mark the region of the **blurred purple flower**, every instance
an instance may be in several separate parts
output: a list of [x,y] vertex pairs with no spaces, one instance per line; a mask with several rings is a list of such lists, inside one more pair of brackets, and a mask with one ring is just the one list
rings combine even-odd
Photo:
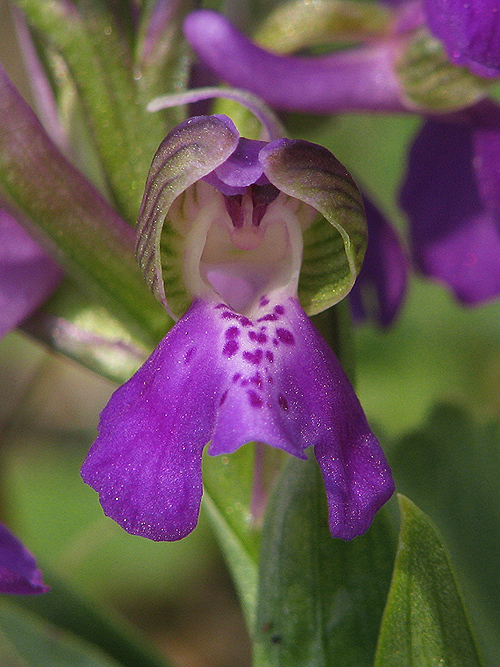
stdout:
[[409,262],[398,235],[392,226],[373,203],[365,196],[364,201],[368,227],[368,244],[362,267],[355,284],[349,295],[349,300],[354,321],[362,321],[369,317],[383,327],[391,325],[399,313],[406,295]]
[[393,65],[399,46],[394,39],[358,48],[315,57],[285,56],[272,53],[254,44],[223,15],[209,10],[200,10],[190,13],[184,23],[184,32],[187,40],[202,62],[216,73],[219,78],[234,86],[251,91],[275,109],[311,113],[323,113],[344,112],[349,110],[378,111],[403,111],[407,109]]
[[401,193],[401,203],[409,218],[412,252],[418,267],[422,273],[445,283],[464,304],[473,305],[500,295],[500,107],[493,102],[486,101],[456,115],[426,120],[410,151],[408,172]]
[[457,65],[468,67],[472,72],[482,77],[500,77],[500,6],[497,0],[424,0],[424,5],[427,17],[427,23],[432,33],[443,42],[449,58]]
[[0,207],[0,338],[17,326],[47,299],[59,283],[62,277],[62,271],[8,212]]
[[49,588],[43,583],[41,572],[38,568],[34,557],[23,545],[4,525],[0,523],[0,593],[7,594],[33,595],[47,592]]
[[[150,172],[139,222],[139,254],[143,266],[158,294],[164,296],[158,244],[164,215],[181,238],[184,276],[195,300],[140,370],[115,393],[100,417],[99,435],[82,468],[83,479],[99,492],[104,511],[128,531],[156,540],[177,540],[190,533],[196,525],[202,494],[201,457],[208,442],[210,455],[229,454],[250,441],[264,442],[305,460],[305,449],[312,446],[323,475],[328,502],[330,529],[333,536],[348,540],[366,531],[375,513],[393,492],[394,484],[380,445],[370,429],[357,398],[336,357],[311,324],[298,300],[297,291],[302,255],[302,231],[310,225],[324,202],[344,201],[350,216],[356,215],[355,186],[346,171],[326,149],[307,142],[279,139],[268,143],[240,138],[232,122],[226,116],[203,116],[187,120],[171,132],[159,148]],[[181,173],[178,156],[190,155],[189,145],[210,150],[199,162],[189,156]],[[162,206],[174,187],[176,199]]]

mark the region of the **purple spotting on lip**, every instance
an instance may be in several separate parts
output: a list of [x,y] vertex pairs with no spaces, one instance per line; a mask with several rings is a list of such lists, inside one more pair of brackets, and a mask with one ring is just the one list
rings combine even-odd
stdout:
[[[347,172],[325,148],[304,142],[281,139],[267,143],[241,139],[230,119],[223,116],[196,117],[175,128],[161,145],[150,171],[139,222],[138,255],[147,279],[160,300],[176,311],[178,302],[170,296],[168,274],[163,274],[158,244],[164,215],[179,236],[184,282],[193,302],[182,316],[139,371],[114,394],[100,417],[99,434],[82,468],[83,479],[99,492],[103,511],[130,532],[156,540],[178,540],[194,530],[202,496],[201,457],[206,444],[210,455],[230,454],[249,441],[262,442],[305,460],[305,450],[312,447],[324,478],[331,534],[346,540],[366,532],[376,511],[393,494],[394,484],[380,445],[371,431],[358,400],[335,355],[310,322],[298,298],[304,235],[312,224],[338,225],[337,216],[342,220],[342,233],[350,233],[350,250],[364,241],[365,229],[360,195]],[[343,255],[335,255],[336,268],[341,267],[338,294],[323,288],[330,304],[343,297],[352,286],[361,255],[342,264]],[[183,150],[186,155],[185,172],[168,172]],[[343,249],[343,237],[339,233],[332,247]],[[317,222],[319,210],[326,212],[324,222]],[[172,199],[172,184],[182,182]],[[346,219],[358,214],[351,228]]]

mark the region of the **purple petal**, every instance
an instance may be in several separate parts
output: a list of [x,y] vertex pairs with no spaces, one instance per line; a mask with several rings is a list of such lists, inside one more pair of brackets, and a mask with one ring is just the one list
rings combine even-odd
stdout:
[[16,221],[13,217],[0,207],[0,339],[19,324],[47,299],[59,283],[62,277],[61,270]]
[[208,318],[208,306],[199,300],[165,337],[147,361],[128,382],[116,391],[101,415],[98,438],[92,447],[82,468],[82,479],[98,492],[104,512],[119,523],[126,531],[156,540],[178,540],[190,533],[196,526],[202,494],[201,461],[202,451],[213,433],[216,405],[222,381],[210,350],[217,332]]
[[428,120],[411,148],[409,169],[401,195],[401,202],[410,219],[410,227],[413,254],[419,268],[424,274],[442,281],[452,289],[459,300],[470,305],[498,296],[500,292],[500,279],[499,190],[492,186],[499,182],[498,166],[500,158],[500,127],[487,127],[475,126],[470,123],[455,123]]
[[217,176],[225,183],[232,186],[241,187],[247,186],[256,182],[263,175],[263,168],[259,160],[259,152],[266,144],[266,142],[240,138],[238,145],[235,150],[228,159],[215,169]]
[[186,38],[203,63],[208,66],[222,79],[232,85],[251,91],[276,109],[317,113],[330,113],[335,111],[358,110],[400,111],[406,109],[400,97],[399,85],[393,67],[395,52],[393,42],[386,42],[360,49],[352,49],[341,53],[315,57],[282,56],[271,53],[253,44],[222,15],[208,10],[199,10],[190,14],[185,21],[184,30]]
[[380,446],[371,432],[353,390],[334,355],[310,323],[296,299],[281,296],[278,300],[263,297],[252,320],[231,310],[223,303],[196,301],[134,377],[115,393],[101,416],[99,435],[82,469],[82,478],[100,493],[104,511],[128,531],[157,540],[178,540],[195,528],[201,497],[201,458],[203,447],[211,440],[209,454],[229,454],[247,442],[261,441],[305,459],[305,449],[313,444],[324,475],[330,509],[331,534],[348,540],[366,530],[377,510],[393,493],[393,482]]
[[[398,314],[404,301],[407,284],[408,262],[397,233],[391,225],[369,199],[365,197],[364,201],[368,227],[368,244],[363,264],[353,289],[349,294],[349,299],[354,318],[358,320],[364,319],[370,314],[383,327],[389,326]],[[373,294],[372,302],[366,303]]]
[[424,0],[424,4],[429,26],[434,35],[443,42],[449,58],[456,64],[468,67],[474,73],[483,77],[500,77],[500,14],[498,0]]
[[274,305],[263,300],[260,317],[256,316],[251,325],[234,323],[234,358],[233,366],[235,373],[219,410],[216,429],[209,450],[210,454],[230,453],[249,440],[261,441],[284,450],[300,458],[305,458],[305,449],[312,444],[324,478],[328,501],[330,530],[333,536],[348,540],[367,531],[376,511],[392,496],[394,488],[391,474],[380,446],[369,427],[358,400],[340,364],[307,317],[296,299],[287,298]]
[[43,583],[41,572],[38,568],[34,557],[23,545],[4,525],[0,524],[0,593],[29,595],[47,592],[49,588]]

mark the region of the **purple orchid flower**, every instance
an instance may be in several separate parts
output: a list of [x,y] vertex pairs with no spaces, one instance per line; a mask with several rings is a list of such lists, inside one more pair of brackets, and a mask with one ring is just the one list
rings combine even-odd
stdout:
[[486,101],[460,114],[427,120],[410,150],[409,168],[401,194],[401,203],[409,218],[412,252],[418,267],[423,274],[442,281],[451,288],[457,299],[470,306],[500,296],[500,107],[492,102]]
[[49,588],[43,583],[41,572],[38,568],[34,557],[23,545],[4,525],[0,523],[0,593],[7,594],[33,595],[47,592]]
[[[139,219],[138,258],[151,288],[175,315],[181,315],[191,299],[193,303],[139,371],[114,394],[101,416],[98,436],[82,468],[83,480],[99,492],[104,512],[131,533],[157,540],[178,540],[192,531],[197,522],[202,493],[201,458],[206,444],[210,455],[229,454],[249,441],[263,442],[305,460],[305,450],[312,445],[326,485],[331,535],[347,540],[366,532],[376,511],[393,494],[394,484],[380,445],[369,427],[358,400],[337,359],[310,322],[299,301],[298,294],[308,297],[311,279],[329,306],[349,292],[360,262],[363,235],[362,204],[352,179],[328,150],[307,142],[282,139],[266,142],[243,139],[226,116],[202,116],[186,120],[167,136],[153,160]],[[332,269],[322,272],[320,264],[307,276],[308,262],[314,247],[307,239],[319,223],[335,234],[335,248],[350,247],[350,260],[344,251],[335,255],[340,288],[327,289],[322,282]],[[328,236],[315,239],[323,258],[333,249]],[[310,313],[326,308],[313,298],[308,300]],[[180,274],[184,277],[185,294],[171,277]],[[166,216],[170,226],[161,229]]]
[[0,339],[24,320],[46,300],[58,285],[62,277],[62,271],[57,265],[5,209],[0,208]]
[[393,323],[400,311],[406,295],[408,276],[409,262],[398,235],[392,226],[373,203],[365,195],[364,202],[369,236],[367,248],[362,267],[355,284],[349,295],[349,302],[354,320],[359,322],[370,317],[382,327],[388,327]]
[[500,9],[497,0],[424,0],[428,26],[434,35],[443,42],[449,58],[457,65],[466,66],[474,73],[482,77],[500,77]]
[[392,112],[409,110],[393,66],[400,47],[395,39],[390,39],[359,48],[316,57],[281,55],[268,51],[254,44],[223,15],[209,10],[199,10],[189,14],[184,23],[184,33],[187,40],[202,62],[212,70],[221,79],[234,86],[250,91],[278,110],[317,113],[345,112],[350,110],[378,112]]

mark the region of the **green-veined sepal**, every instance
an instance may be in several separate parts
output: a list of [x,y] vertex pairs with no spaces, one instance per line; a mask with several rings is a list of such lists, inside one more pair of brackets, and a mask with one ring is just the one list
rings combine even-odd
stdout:
[[[184,238],[171,226],[163,226],[173,201],[191,185],[208,174],[221,164],[234,152],[239,140],[239,134],[234,125],[227,117],[217,116],[200,116],[189,119],[172,130],[161,144],[153,159],[147,180],[138,222],[136,254],[139,263],[149,287],[158,299],[177,317],[184,313],[168,300],[164,289],[172,286],[177,292],[184,283],[182,272],[182,258],[184,247]],[[167,261],[162,271],[162,260],[161,245],[162,240],[168,251]]]
[[316,314],[335,304],[349,293],[360,270],[367,242],[366,220],[361,195],[351,176],[342,164],[325,148],[305,141],[284,139],[269,146],[269,150],[263,149],[260,155],[265,174],[273,184],[283,192],[312,206],[321,214],[304,233],[303,260],[299,284],[299,296],[302,306],[309,315]]

